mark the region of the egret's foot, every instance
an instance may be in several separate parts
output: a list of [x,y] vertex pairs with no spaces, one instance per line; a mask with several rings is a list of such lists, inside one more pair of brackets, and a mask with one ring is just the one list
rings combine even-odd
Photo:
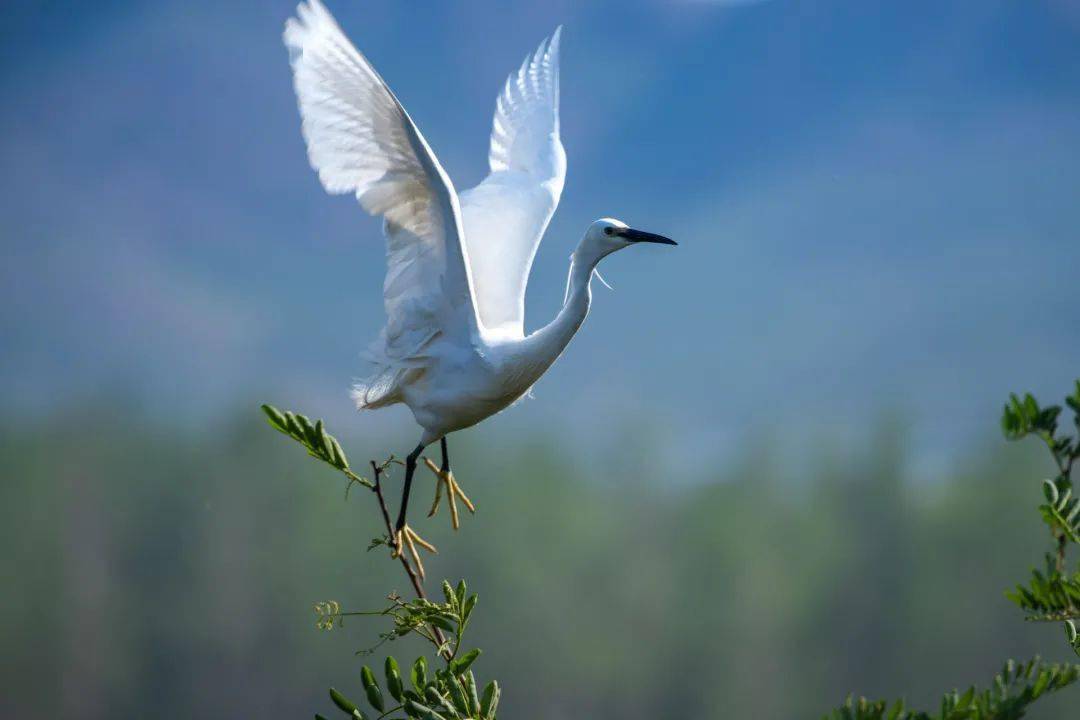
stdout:
[[432,517],[438,512],[442,497],[444,484],[451,513],[451,520],[453,529],[458,530],[460,526],[459,514],[456,501],[459,497],[470,513],[475,513],[475,507],[454,478],[452,470],[448,469],[444,471],[435,465],[430,459],[425,457],[424,461],[427,466],[436,476],[436,494],[431,508],[427,517]]
[[420,536],[406,524],[397,533],[392,546],[392,557],[396,559],[401,556],[403,550],[407,549],[416,567],[421,580],[425,580],[425,569],[418,551],[418,546],[434,554],[438,554],[437,548]]

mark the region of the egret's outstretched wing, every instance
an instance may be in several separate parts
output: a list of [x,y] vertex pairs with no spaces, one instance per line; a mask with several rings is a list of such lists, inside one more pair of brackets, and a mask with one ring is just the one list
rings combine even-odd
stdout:
[[299,4],[296,17],[287,20],[284,36],[294,74],[294,81],[310,162],[328,193],[354,193],[365,210],[384,217],[388,248],[388,270],[384,286],[384,299],[388,320],[384,333],[386,358],[402,361],[416,354],[437,333],[467,336],[477,328],[457,197],[452,184],[414,123],[379,75],[344,35],[334,18],[318,0]]
[[480,185],[461,194],[461,201],[468,255],[476,296],[477,312],[485,328],[515,335],[523,334],[525,288],[535,252],[560,198],[565,176],[566,160],[559,134],[559,28],[511,75],[497,100],[489,155],[490,173]]

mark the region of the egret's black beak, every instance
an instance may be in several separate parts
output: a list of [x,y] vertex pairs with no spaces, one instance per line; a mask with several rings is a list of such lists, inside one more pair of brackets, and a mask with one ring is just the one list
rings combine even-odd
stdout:
[[615,231],[618,236],[622,237],[631,242],[644,242],[676,246],[676,242],[664,236],[638,230],[631,228],[620,228]]

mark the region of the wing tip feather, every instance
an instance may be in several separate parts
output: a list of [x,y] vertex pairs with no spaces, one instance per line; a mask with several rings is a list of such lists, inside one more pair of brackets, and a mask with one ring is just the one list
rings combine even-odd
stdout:
[[296,6],[296,15],[286,20],[283,35],[283,42],[290,51],[291,56],[298,57],[302,54],[307,44],[318,34],[329,31],[344,35],[334,17],[320,0],[305,0]]

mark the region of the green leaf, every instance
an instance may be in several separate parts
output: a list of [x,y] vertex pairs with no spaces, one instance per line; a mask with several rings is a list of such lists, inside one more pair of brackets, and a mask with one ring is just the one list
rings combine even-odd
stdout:
[[470,669],[464,676],[464,682],[469,708],[469,714],[475,714],[479,711],[480,705],[475,677]]
[[423,693],[425,685],[427,684],[427,660],[421,655],[413,664],[411,670],[411,681],[413,686],[418,692]]
[[425,699],[433,705],[434,709],[441,712],[448,717],[454,718],[459,715],[450,700],[446,697],[433,685],[429,685],[425,691]]
[[385,707],[381,691],[369,666],[364,665],[361,670],[361,678],[363,686],[369,702],[373,707],[381,713],[385,710]]
[[315,432],[318,437],[318,441],[317,446],[329,461],[333,462],[334,458],[334,450],[331,438],[325,429],[322,418],[316,422]]
[[1057,430],[1057,420],[1062,410],[1060,406],[1054,405],[1040,410],[1035,419],[1035,427],[1042,432],[1051,435]]
[[455,709],[460,716],[467,716],[471,714],[468,699],[463,685],[457,677],[451,676],[447,684],[450,692],[450,698],[452,701]]
[[426,720],[446,720],[446,718],[431,708],[419,702],[410,699],[406,701],[405,706],[406,711],[409,715]]
[[352,715],[359,711],[358,707],[352,702],[346,698],[338,691],[334,687],[330,687],[329,692],[331,699],[337,707],[347,714]]
[[465,580],[461,578],[456,588],[456,598],[459,607],[464,607],[466,599],[467,586]]
[[387,656],[384,667],[384,672],[389,693],[396,701],[401,702],[403,695],[403,684],[398,665],[396,659],[391,656]]
[[1048,479],[1043,481],[1043,491],[1048,503],[1052,505],[1056,504],[1058,502],[1060,495],[1057,485],[1053,480]]
[[290,435],[299,440],[303,441],[304,435],[303,429],[294,413],[290,411],[286,411],[284,414],[286,419],[286,423]]
[[965,710],[971,705],[975,695],[975,689],[972,685],[957,702],[955,708],[958,710]]
[[476,659],[480,656],[481,652],[480,648],[474,648],[463,655],[453,660],[449,666],[450,671],[455,675],[459,675],[469,668]]
[[1003,409],[1001,420],[1001,427],[1004,435],[1010,439],[1018,439],[1021,435],[1021,422],[1018,413],[1007,403]]
[[347,469],[350,467],[346,456],[338,440],[333,436],[328,436],[331,443],[331,453],[335,464],[342,469]]
[[1033,698],[1037,698],[1043,694],[1049,685],[1052,677],[1050,671],[1044,670],[1038,674],[1037,678],[1032,688],[1031,694]]
[[466,599],[462,612],[462,630],[467,625],[478,600],[478,595],[474,593]]
[[1080,655],[1080,637],[1074,620],[1070,619],[1065,622],[1066,639],[1070,646],[1079,657]]
[[447,632],[455,632],[456,628],[453,622],[445,617],[440,615],[435,615],[430,618],[430,623]]
[[458,608],[456,597],[450,584],[447,580],[443,580],[441,587],[447,604],[452,609],[457,610]]
[[288,434],[289,430],[287,422],[284,414],[274,407],[268,404],[263,404],[261,408],[266,416],[271,426],[283,433]]
[[315,431],[315,427],[307,416],[297,413],[296,416],[297,421],[302,429],[302,436],[309,447],[314,448],[318,447],[319,443],[319,439]]
[[481,701],[481,715],[484,720],[494,720],[499,699],[500,693],[500,689],[497,681],[492,680],[485,688]]

